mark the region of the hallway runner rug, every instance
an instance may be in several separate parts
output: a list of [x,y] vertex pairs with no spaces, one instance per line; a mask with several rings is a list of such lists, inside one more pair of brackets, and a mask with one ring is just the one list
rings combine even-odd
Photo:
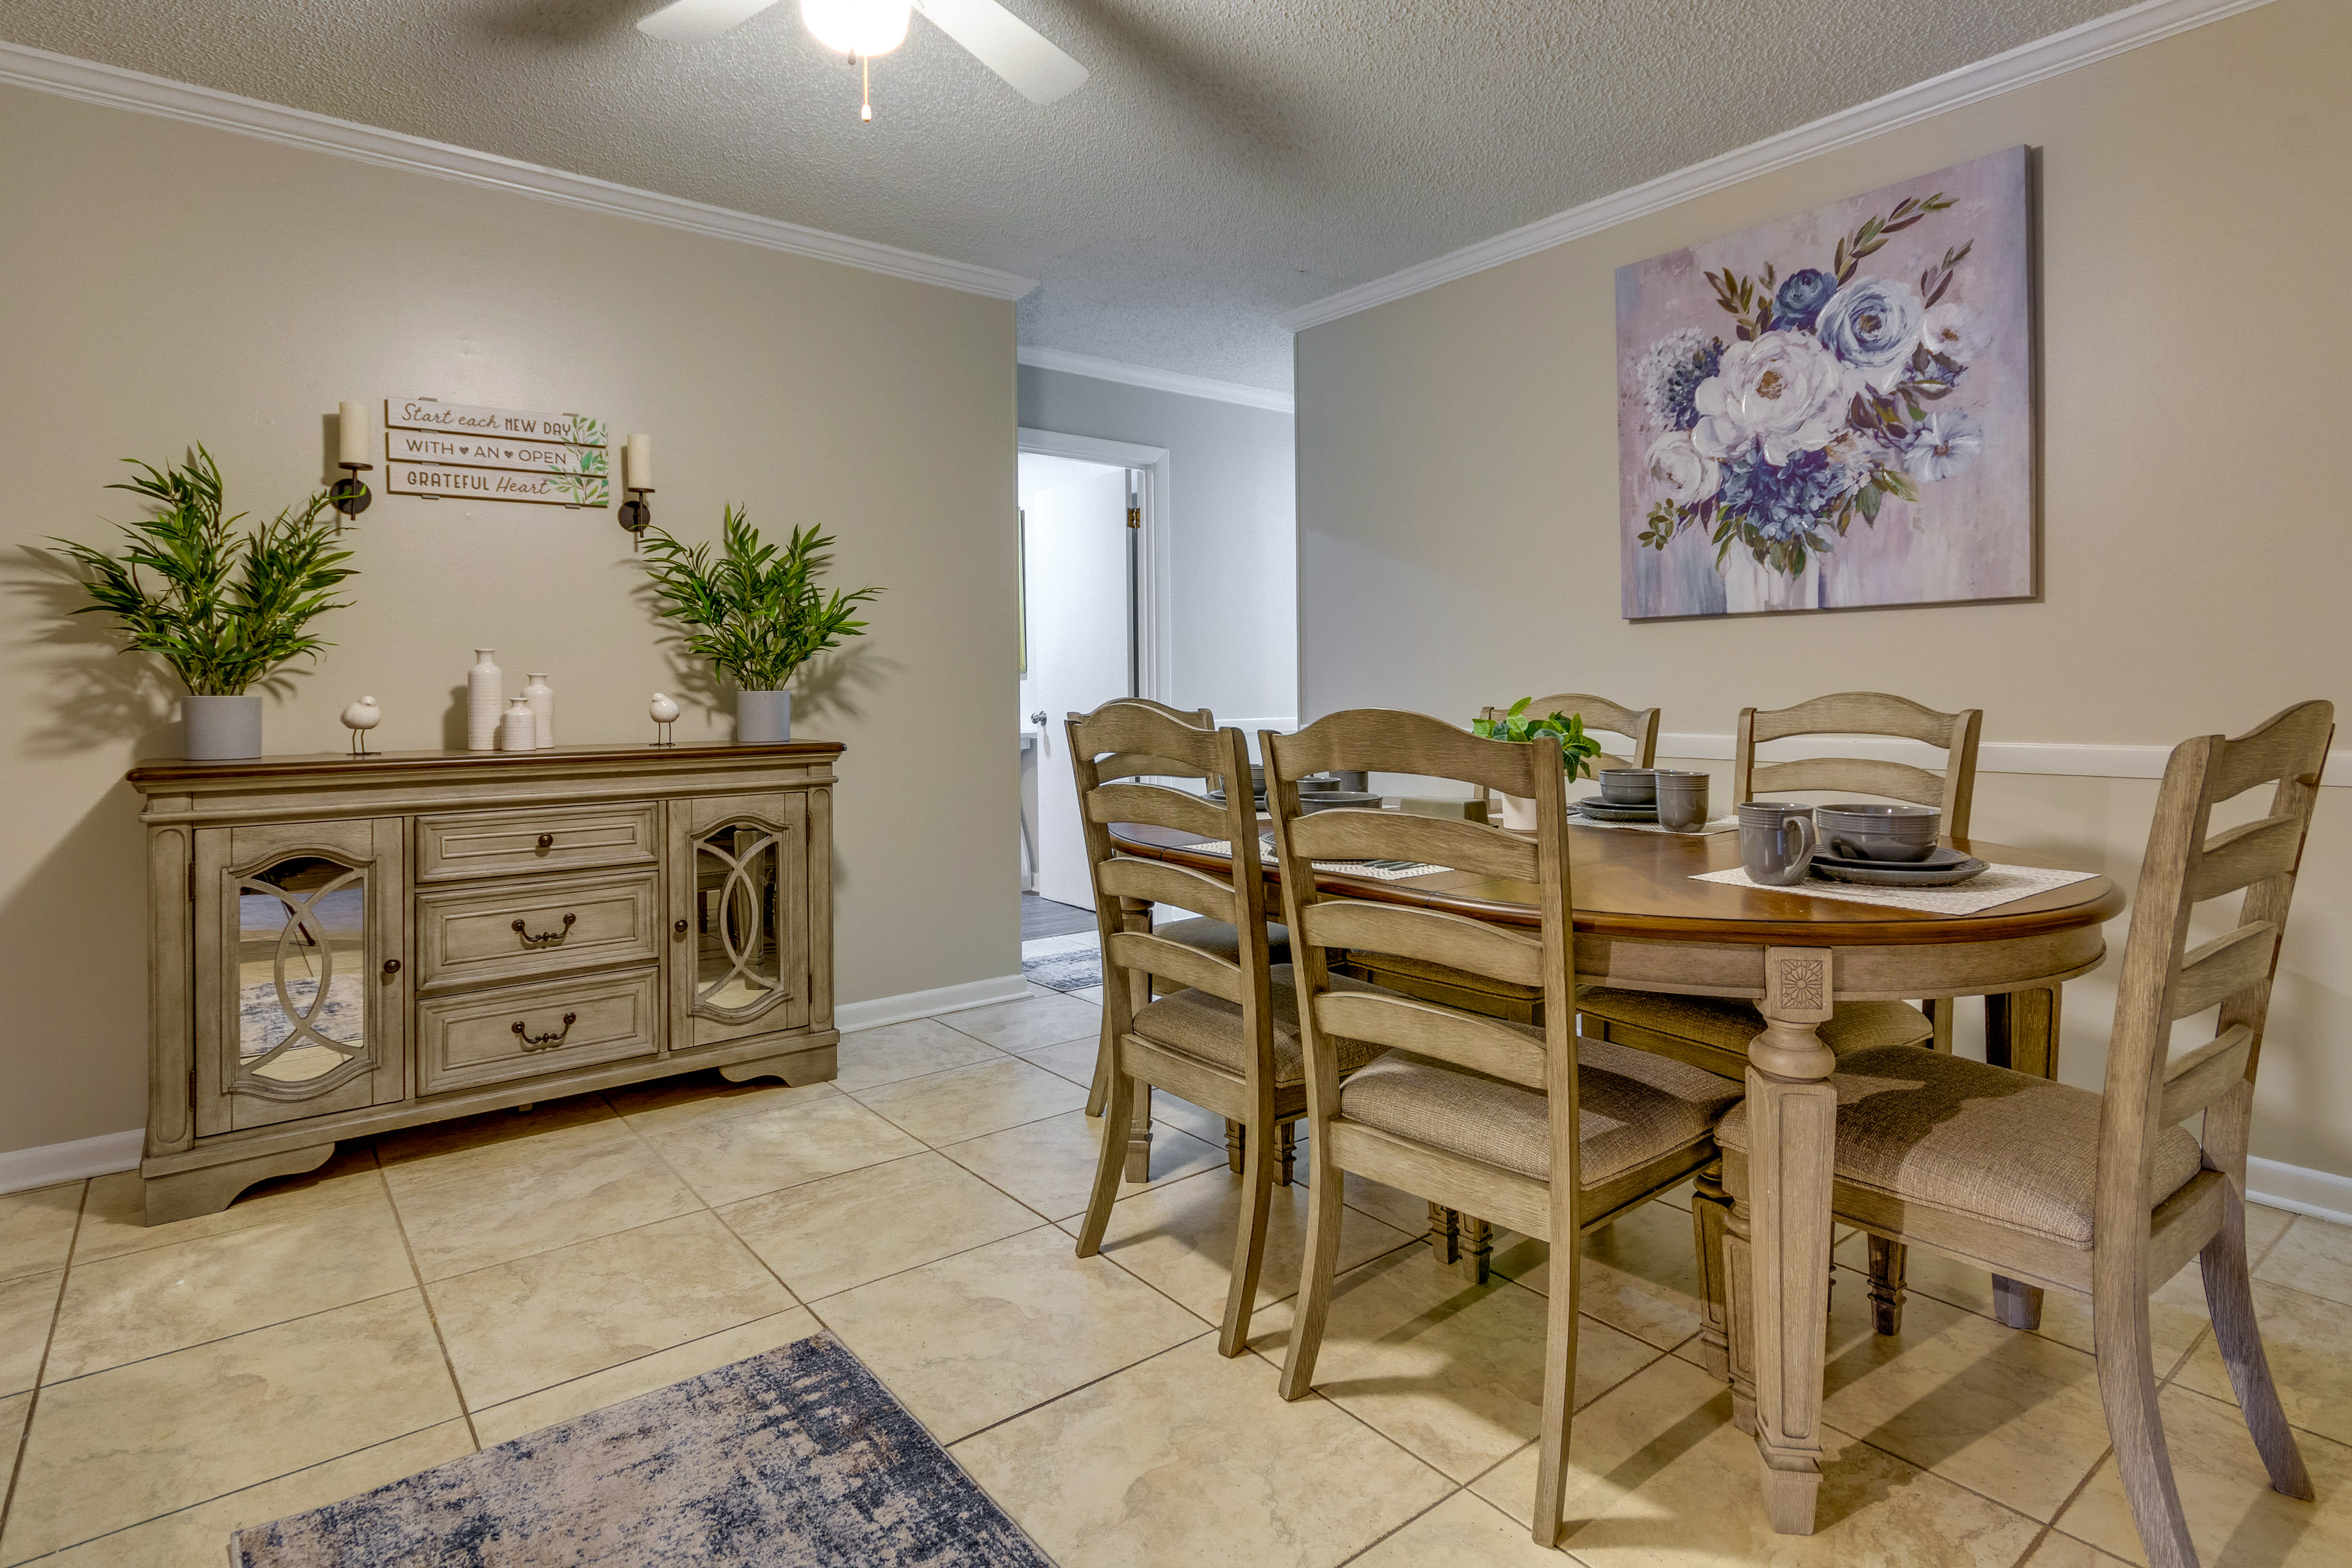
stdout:
[[545,1568],[1053,1568],[1051,1563],[863,1365],[830,1334],[822,1333],[420,1473],[350,1500],[236,1533],[232,1558],[242,1568],[484,1568],[525,1563]]
[[1103,984],[1102,958],[1098,932],[1084,931],[1060,936],[1029,940],[1023,943],[1023,964],[1025,979],[1056,991],[1068,992],[1084,990]]

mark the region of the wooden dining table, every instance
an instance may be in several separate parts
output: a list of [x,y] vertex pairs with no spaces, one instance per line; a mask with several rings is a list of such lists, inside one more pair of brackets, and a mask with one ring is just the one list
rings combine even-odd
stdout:
[[[1746,1079],[1750,1131],[1748,1229],[1751,1276],[1739,1294],[1753,1305],[1752,1364],[1733,1367],[1736,1386],[1752,1383],[1754,1423],[1768,1514],[1780,1533],[1811,1533],[1820,1479],[1821,1415],[1830,1282],[1832,1157],[1835,1125],[1834,1057],[1815,1031],[1843,1000],[1988,997],[1989,1059],[2054,1077],[2059,986],[2102,962],[2105,924],[2126,906],[2121,889],[2099,875],[1968,915],[1948,915],[1694,879],[1739,866],[1738,834],[1683,835],[1573,825],[1570,831],[1576,979],[1584,984],[1754,1000],[1765,1025],[1749,1047]],[[1318,869],[1318,881],[1358,897],[1428,908],[1508,926],[1539,925],[1534,886],[1449,868],[1387,880]],[[1109,831],[1121,852],[1215,871],[1228,868],[1226,855],[1199,847],[1197,835],[1120,823]],[[1992,864],[2084,870],[2063,857],[1980,840],[1945,841]],[[1149,929],[1149,904],[1122,907],[1129,929]]]

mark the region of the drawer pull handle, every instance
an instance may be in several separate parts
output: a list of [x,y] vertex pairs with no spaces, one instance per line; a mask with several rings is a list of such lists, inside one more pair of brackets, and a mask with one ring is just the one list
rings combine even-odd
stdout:
[[546,851],[552,848],[554,842],[554,836],[551,833],[542,833],[537,837],[536,847],[539,851]]
[[525,920],[518,919],[511,923],[511,929],[520,935],[524,945],[528,947],[543,947],[561,944],[568,935],[571,928],[576,921],[576,912],[568,912],[563,916],[560,928],[536,934],[530,933]]
[[511,1031],[521,1039],[525,1052],[532,1052],[551,1049],[562,1044],[576,1020],[577,1013],[566,1013],[562,1019],[562,1028],[558,1032],[535,1036],[527,1033],[525,1022],[517,1021],[512,1024]]

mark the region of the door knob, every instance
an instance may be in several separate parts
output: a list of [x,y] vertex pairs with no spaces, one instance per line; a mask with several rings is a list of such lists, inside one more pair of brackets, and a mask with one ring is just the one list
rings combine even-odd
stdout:
[[402,968],[402,961],[396,957],[385,960],[383,964],[383,972],[387,975],[396,974]]
[[1047,713],[1042,709],[1033,712],[1029,717],[1031,724],[1043,728],[1047,722]]
[[673,930],[675,934],[682,936],[688,932],[688,921],[681,917],[674,922]]

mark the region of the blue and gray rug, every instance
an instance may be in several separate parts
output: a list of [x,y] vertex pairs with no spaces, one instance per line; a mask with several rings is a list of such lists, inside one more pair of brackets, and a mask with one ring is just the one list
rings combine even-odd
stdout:
[[232,1555],[239,1568],[1048,1568],[1052,1564],[862,1364],[830,1335],[823,1333],[421,1473],[348,1500],[238,1532]]
[[1063,992],[1082,990],[1103,984],[1103,967],[1099,936],[1093,931],[1032,940],[1023,942],[1023,965],[1026,980]]

